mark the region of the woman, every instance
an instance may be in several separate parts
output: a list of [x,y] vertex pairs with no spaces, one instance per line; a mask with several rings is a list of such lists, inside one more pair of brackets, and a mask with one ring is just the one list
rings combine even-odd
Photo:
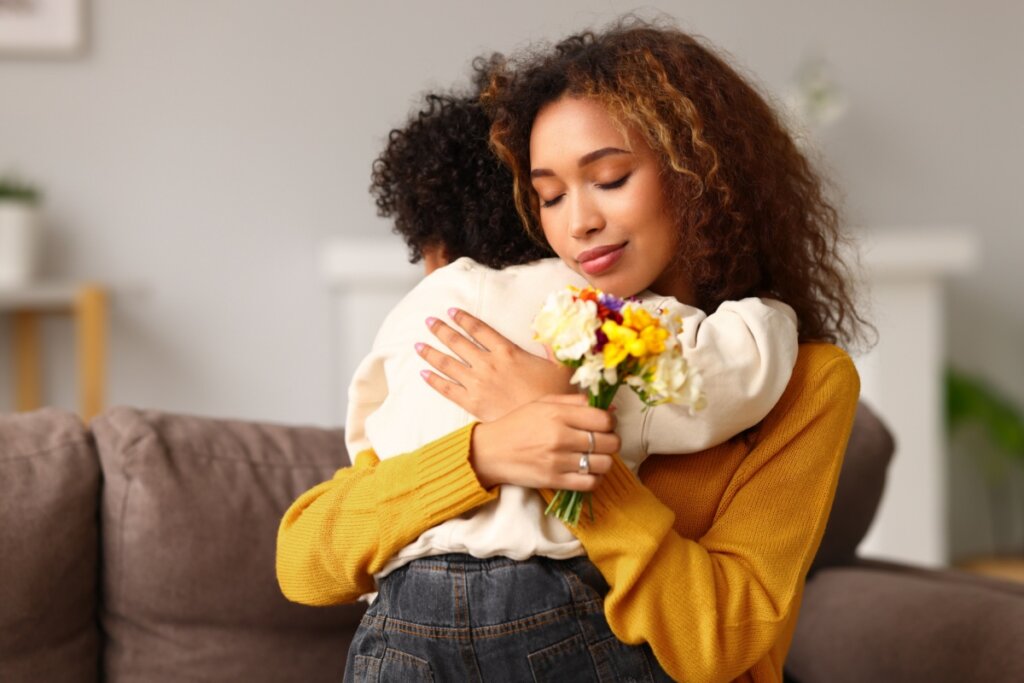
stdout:
[[[797,312],[803,345],[788,389],[761,426],[716,448],[687,457],[650,457],[637,481],[615,457],[603,475],[575,472],[588,429],[610,434],[611,424],[596,426],[587,407],[572,398],[542,398],[517,406],[504,402],[524,355],[464,313],[456,320],[487,349],[474,350],[439,321],[433,329],[466,363],[455,367],[428,349],[424,356],[436,366],[446,365],[455,384],[434,375],[432,384],[486,420],[407,455],[379,462],[371,451],[292,507],[282,524],[278,568],[283,589],[305,602],[325,604],[373,591],[373,572],[424,530],[492,499],[488,488],[503,482],[540,488],[596,488],[593,522],[585,518],[573,531],[610,586],[603,608],[614,635],[626,643],[647,642],[664,671],[680,680],[781,680],[782,665],[796,619],[805,575],[824,528],[856,402],[859,384],[849,357],[827,342],[849,338],[856,319],[835,250],[837,216],[822,196],[820,184],[763,100],[727,65],[693,39],[670,29],[623,25],[600,34],[579,34],[495,77],[489,100],[494,113],[493,142],[515,175],[518,205],[530,229],[541,231],[560,257],[585,243],[605,249],[597,264],[582,260],[613,288],[621,283],[617,263],[630,263],[637,234],[625,229],[669,219],[679,236],[664,247],[672,257],[650,268],[655,287],[709,311],[726,299],[765,294],[787,301]],[[638,224],[614,202],[616,191],[638,181],[638,158],[658,163],[651,197],[666,210]],[[581,157],[577,143],[586,120],[600,124],[595,147]]]

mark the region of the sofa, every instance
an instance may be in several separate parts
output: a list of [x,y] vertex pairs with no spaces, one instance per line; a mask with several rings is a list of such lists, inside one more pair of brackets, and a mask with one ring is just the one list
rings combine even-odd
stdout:
[[[73,414],[55,409],[0,416],[0,681],[53,683],[201,681],[341,681],[348,644],[362,614],[361,604],[316,609],[289,603],[279,593],[274,575],[274,545],[278,520],[295,497],[348,463],[341,430],[205,418],[118,406],[85,425]],[[862,405],[847,454],[833,515],[808,582],[801,616],[787,665],[787,677],[799,683],[857,681],[911,681],[1024,680],[1024,586],[947,571],[931,571],[859,559],[854,552],[876,509],[893,445],[883,424]]]

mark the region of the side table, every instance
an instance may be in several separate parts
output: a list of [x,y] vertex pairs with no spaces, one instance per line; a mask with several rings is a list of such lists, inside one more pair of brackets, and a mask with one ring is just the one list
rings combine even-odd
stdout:
[[40,320],[46,315],[69,315],[74,319],[78,397],[80,414],[86,422],[102,411],[104,405],[108,293],[104,286],[94,283],[70,284],[51,284],[39,283],[12,288],[0,288],[0,313],[11,313],[13,320],[13,344],[15,409],[19,411],[35,410],[43,405],[42,388],[43,358]]

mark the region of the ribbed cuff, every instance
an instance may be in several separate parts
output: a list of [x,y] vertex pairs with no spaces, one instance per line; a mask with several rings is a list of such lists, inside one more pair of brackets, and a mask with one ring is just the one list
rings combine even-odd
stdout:
[[[648,536],[660,539],[666,530],[673,525],[675,517],[674,512],[666,506],[648,489],[638,479],[616,454],[611,470],[603,476],[600,484],[592,495],[593,520],[588,513],[588,509],[585,505],[577,526],[572,529],[575,534],[586,547],[590,539],[623,535],[627,537],[638,533],[640,538]],[[549,503],[555,492],[545,489],[541,493]]]
[[482,487],[470,462],[472,432],[477,423],[473,423],[429,444],[419,451],[416,470],[418,483],[417,500],[416,504],[422,517],[430,520],[430,525],[434,526],[496,498],[498,494],[497,487],[489,491]]

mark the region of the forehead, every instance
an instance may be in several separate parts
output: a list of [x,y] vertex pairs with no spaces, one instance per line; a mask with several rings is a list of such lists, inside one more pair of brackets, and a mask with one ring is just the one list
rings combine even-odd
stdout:
[[569,161],[573,162],[591,152],[608,146],[629,150],[634,148],[628,128],[620,124],[611,116],[603,105],[594,99],[566,96],[543,107],[535,118],[530,137],[530,157],[532,169]]

